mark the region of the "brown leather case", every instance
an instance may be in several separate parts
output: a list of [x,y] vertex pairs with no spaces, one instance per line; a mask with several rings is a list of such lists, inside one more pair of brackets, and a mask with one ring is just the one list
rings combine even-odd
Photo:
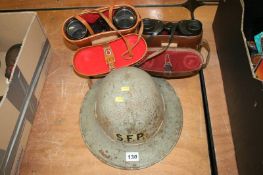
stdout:
[[[176,31],[171,42],[171,46],[174,47],[179,47],[196,49],[198,48],[202,40],[202,31],[199,35],[191,36],[187,36],[181,35],[177,32]],[[165,35],[166,34],[162,34],[158,35],[153,35],[155,36],[147,35],[143,35],[143,36],[147,43],[148,47],[162,47],[168,44],[170,36],[169,34]],[[162,21],[164,24],[169,23],[172,21]],[[176,21],[171,22],[173,23],[177,23]]]
[[[201,42],[202,38],[202,32],[201,34],[194,36],[184,36],[176,34],[174,36],[170,44],[174,47],[179,47],[196,49],[198,48]],[[167,44],[168,44],[170,35],[159,35],[153,36],[147,35],[143,35],[143,36],[146,41],[148,46],[151,47],[162,47]],[[177,45],[175,46],[172,45]]]
[[[77,15],[69,17],[70,18],[66,19],[63,25],[62,29],[62,33],[65,40],[69,43],[76,46],[81,47],[100,44],[106,42],[116,39],[119,35],[123,35],[131,33],[135,33],[140,30],[135,30],[138,28],[141,21],[141,18],[139,14],[136,9],[132,6],[125,4],[123,5],[117,5],[106,7],[96,8],[98,9],[85,10],[81,13]],[[114,26],[112,22],[113,16],[114,11],[122,7],[127,7],[131,9],[135,12],[136,16],[136,22],[134,26],[130,28],[121,30],[119,30]],[[84,38],[77,40],[73,40],[67,37],[64,28],[65,25],[69,19],[73,18],[74,17],[81,20],[80,21],[88,30],[91,35],[88,36]],[[101,16],[108,24],[112,30],[99,33],[94,34],[94,33],[89,25],[85,20],[86,19],[81,19],[81,16],[86,15],[88,14],[97,14]],[[102,13],[104,13],[107,12],[109,16],[106,16]]]
[[[202,69],[203,69],[208,65],[210,56],[210,49],[207,41],[203,40],[200,44],[198,50],[190,48],[179,48],[181,47],[173,48],[169,48],[163,52],[162,52],[154,57],[147,59],[148,55],[160,50],[160,48],[148,48],[148,52],[144,59],[139,63],[137,65],[140,69],[144,70],[153,76],[156,76],[164,78],[181,78],[195,75]],[[205,54],[201,52],[202,49],[206,50]]]

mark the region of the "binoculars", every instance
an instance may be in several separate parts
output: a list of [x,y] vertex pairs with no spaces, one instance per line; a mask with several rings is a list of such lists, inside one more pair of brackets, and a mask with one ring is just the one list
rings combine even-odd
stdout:
[[[132,28],[136,23],[137,21],[137,16],[135,11],[128,7],[124,6],[122,7],[117,9],[113,11],[113,15],[111,21],[112,19],[113,24],[116,28],[121,30],[126,29]],[[72,40],[77,40],[82,39],[91,35],[88,30],[86,26],[80,21],[74,17],[72,17],[65,23],[64,27],[64,31],[68,38]],[[105,19],[100,16],[99,18],[95,20],[96,21],[92,23],[88,23],[93,31],[95,33],[94,34],[112,30],[108,23]]]
[[199,35],[202,31],[202,23],[198,20],[182,20],[178,22],[164,22],[160,20],[146,18],[144,19],[143,20],[144,27],[143,34],[146,35],[156,35],[171,34],[172,28],[175,27],[175,31],[180,35],[187,36],[192,36]]

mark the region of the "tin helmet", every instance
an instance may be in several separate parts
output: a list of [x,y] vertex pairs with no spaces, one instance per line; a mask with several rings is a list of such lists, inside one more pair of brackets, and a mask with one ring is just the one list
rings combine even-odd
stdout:
[[183,121],[181,104],[174,90],[165,80],[158,78],[153,78],[144,71],[134,67],[128,67],[119,69],[113,71],[104,78],[96,82],[91,89],[87,92],[82,105],[80,115],[80,125],[83,138],[90,151],[99,159],[105,163],[114,167],[125,169],[139,169],[148,167],[160,161],[173,149],[179,138]]

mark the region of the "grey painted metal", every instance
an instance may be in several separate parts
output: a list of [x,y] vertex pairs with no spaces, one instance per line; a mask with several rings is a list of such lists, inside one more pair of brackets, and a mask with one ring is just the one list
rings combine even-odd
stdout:
[[27,111],[26,110],[25,117],[31,124],[32,126],[35,117],[36,109],[37,111],[38,101],[35,95],[32,95],[30,99],[30,100]]
[[9,86],[9,89],[7,93],[7,97],[12,104],[16,107],[18,111],[22,110],[23,104],[23,103],[25,100],[27,92],[29,88],[29,84],[26,81],[24,77],[22,72],[20,70],[18,66],[16,66],[14,72],[11,82]]
[[[28,91],[30,90],[30,87],[23,75],[18,66],[17,66],[14,71],[13,77],[11,82],[9,86],[9,89],[7,93],[7,97],[12,104],[20,111],[24,110],[23,109],[23,105],[27,99],[26,99]],[[30,99],[30,101],[29,106],[30,110],[27,110],[26,117],[31,124],[32,124],[35,115],[34,115],[38,104],[37,99],[35,95],[32,95]],[[43,59],[44,58],[40,58],[40,62],[39,60],[37,67],[36,68],[37,71],[39,69],[41,65],[40,64]],[[43,49],[43,51],[47,52],[50,50],[47,50],[47,46],[46,45]]]
[[[80,125],[83,138],[88,148],[98,159],[111,166],[123,169],[139,169],[148,167],[160,161],[173,149],[179,138],[183,124],[183,113],[179,99],[173,89],[166,80],[158,78],[153,78],[145,72],[137,68],[131,67],[114,70],[103,79],[96,82],[93,86],[87,93],[84,99],[80,112]],[[139,155],[139,159],[132,161],[126,160],[126,153],[135,152]]]
[[4,158],[5,153],[6,151],[2,149],[0,149],[0,167],[1,167],[2,162]]
[[[125,142],[134,143],[134,144],[143,142],[155,134],[161,126],[163,120],[164,110],[164,105],[163,100],[158,88],[150,76],[142,71],[132,68],[126,68],[114,72],[106,77],[101,84],[96,95],[96,115],[98,123],[104,131],[111,139],[116,141],[121,140]],[[136,138],[139,133],[139,139]],[[126,137],[131,134],[130,138]]]

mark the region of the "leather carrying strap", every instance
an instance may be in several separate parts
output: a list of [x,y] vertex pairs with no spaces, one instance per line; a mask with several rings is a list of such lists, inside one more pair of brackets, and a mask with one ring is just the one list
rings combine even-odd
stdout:
[[[138,39],[132,46],[122,33],[113,25],[112,20],[113,14],[113,10],[115,6],[109,6],[107,7],[103,7],[95,9],[89,10],[85,10],[81,13],[97,13],[102,17],[112,30],[114,30],[124,41],[127,47],[127,51],[122,54],[122,56],[124,59],[129,59],[133,57],[132,49],[137,45],[141,38],[143,31],[143,24],[140,19],[139,13],[138,15],[136,12],[138,22],[141,22],[141,24],[138,34]],[[90,26],[84,19],[79,16],[76,16],[77,19],[87,28],[91,35],[95,33],[94,32]],[[107,10],[109,11],[109,18],[108,18],[102,13]],[[124,56],[129,53],[129,57],[127,58]],[[129,7],[133,9],[130,5]],[[126,4],[125,6],[127,6]]]
[[102,12],[105,11],[111,7],[109,6],[104,6],[106,7],[102,7],[94,9],[89,9],[91,10],[86,9],[81,12],[81,14],[88,13],[97,13],[98,11]]
[[[138,34],[138,38],[136,42],[131,46],[131,49],[133,49],[139,42],[142,36],[144,26],[143,22],[141,22]],[[126,55],[128,52],[128,50],[122,54],[122,56],[123,58],[125,54]]]
[[76,15],[75,18],[81,22],[87,29],[92,36],[94,33],[94,32],[90,25],[82,18],[78,15]]
[[143,61],[135,65],[139,66],[149,60],[164,52],[164,51],[168,49],[171,43],[176,30],[176,25],[173,25],[173,27],[171,31],[171,32],[167,46],[166,46],[159,50],[155,52],[154,52],[146,57]]
[[[202,56],[203,60],[202,69],[206,68],[210,60],[210,48],[208,43],[207,40],[205,40],[203,39],[200,44],[198,50]],[[202,48],[203,48],[207,51],[207,55],[205,57],[202,52]]]
[[[111,20],[112,20],[112,17],[113,7],[110,7],[109,12],[110,19],[109,19],[101,12],[99,12],[100,16],[106,21],[108,25],[122,37],[127,47],[127,51],[122,54],[122,57],[125,58],[124,56],[128,53],[129,53],[129,58],[132,58],[133,57],[132,50],[138,43],[140,40],[142,36],[143,31],[143,27],[144,27],[142,22],[141,22],[139,30],[138,35],[139,36],[136,42],[131,46],[129,42],[122,34],[113,24]],[[136,17],[139,18],[139,17],[140,16]]]
[[102,12],[98,12],[102,18],[106,21],[109,26],[121,36],[125,43],[127,47],[128,51],[130,57],[133,57],[132,50],[132,48],[130,44],[126,38],[121,33],[109,20]]
[[109,19],[112,24],[113,20],[112,22],[113,17],[113,8],[115,7],[111,6],[109,8]]

